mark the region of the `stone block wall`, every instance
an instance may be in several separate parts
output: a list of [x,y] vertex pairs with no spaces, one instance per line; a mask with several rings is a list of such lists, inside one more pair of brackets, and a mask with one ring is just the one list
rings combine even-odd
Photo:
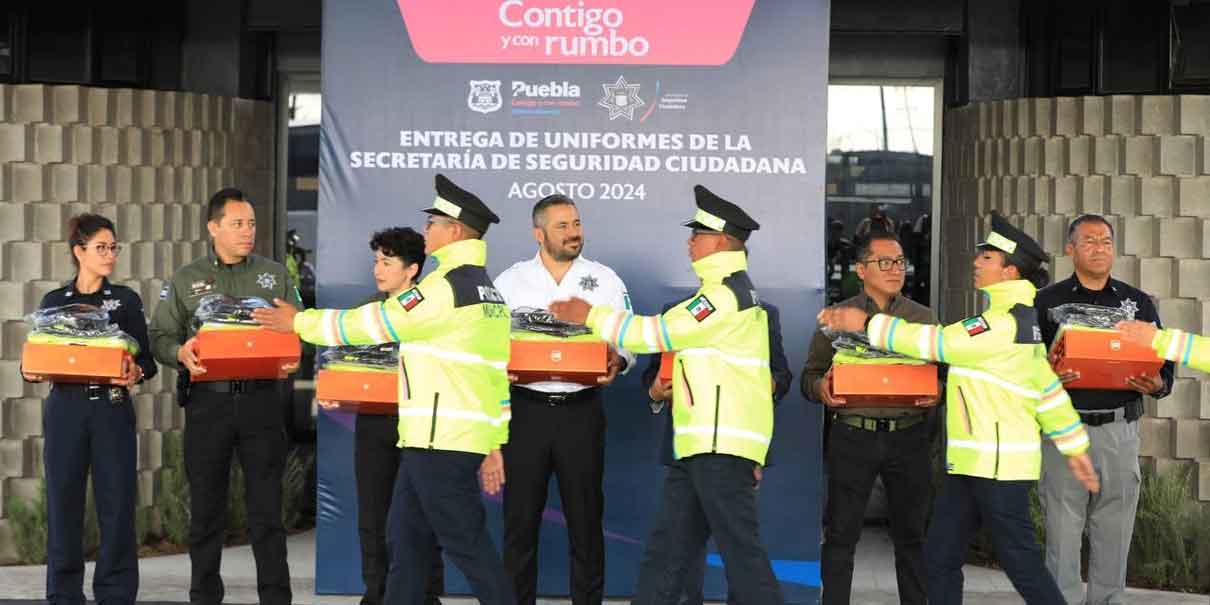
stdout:
[[[989,213],[994,209],[1035,238],[1054,256],[1051,275],[1061,280],[1072,273],[1072,264],[1063,251],[1068,223],[1081,213],[1105,214],[1116,228],[1117,256],[1115,276],[1152,294],[1165,325],[1206,334],[1210,329],[1210,96],[1198,95],[1124,97],[1034,98],[978,103],[947,111],[944,123],[941,284],[943,317],[951,322],[976,312],[980,301],[972,286],[971,265],[975,245],[989,224]],[[1183,466],[1193,471],[1196,494],[1201,501],[1210,501],[1210,381],[1204,373],[1181,369],[1171,396],[1161,400],[1146,399],[1146,416],[1141,422],[1143,464],[1156,468]]]
[[[23,383],[19,370],[21,348],[28,330],[22,318],[35,309],[43,295],[75,275],[64,240],[66,221],[74,214],[93,211],[114,219],[123,248],[112,279],[140,293],[150,318],[164,282],[176,268],[206,253],[205,203],[213,192],[224,186],[240,186],[256,203],[261,230],[259,250],[271,250],[274,149],[273,107],[269,103],[180,92],[39,85],[0,85],[0,563],[13,560],[12,529],[3,507],[7,497],[34,498],[42,475],[42,402],[49,387]],[[138,387],[134,398],[138,436],[139,507],[155,507],[164,432],[182,430],[185,418],[174,397],[175,372],[161,367],[158,377]]]

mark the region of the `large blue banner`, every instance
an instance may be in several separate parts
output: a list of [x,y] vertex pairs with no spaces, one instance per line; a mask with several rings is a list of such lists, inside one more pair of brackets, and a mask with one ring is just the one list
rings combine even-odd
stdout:
[[[663,0],[343,0],[325,4],[323,30],[323,86],[318,247],[319,304],[328,307],[351,306],[373,291],[368,236],[384,226],[422,226],[421,209],[433,203],[433,174],[440,172],[476,193],[503,218],[487,236],[491,276],[536,252],[529,216],[534,202],[557,190],[577,200],[585,227],[585,256],[609,265],[625,280],[637,311],[650,314],[690,293],[697,285],[685,250],[688,231],[678,225],[694,213],[692,186],[699,183],[746,208],[763,226],[749,241],[751,274],[763,299],[780,306],[784,342],[792,370],[800,370],[824,291],[824,184],[829,0]],[[762,533],[788,602],[814,602],[817,594],[821,476],[819,408],[801,399],[797,381],[777,411],[773,447],[775,459],[761,487]],[[607,390],[606,495],[607,597],[631,596],[643,543],[655,516],[665,471],[657,459],[665,418],[651,415],[636,369]],[[352,418],[321,411],[317,593],[355,593],[362,591],[352,464]],[[552,488],[540,545],[540,595],[568,595],[567,539],[556,490]],[[724,598],[721,562],[711,555],[706,578],[707,598]],[[469,592],[459,573],[447,566],[447,591]],[[500,502],[487,498],[488,512],[499,544]]]

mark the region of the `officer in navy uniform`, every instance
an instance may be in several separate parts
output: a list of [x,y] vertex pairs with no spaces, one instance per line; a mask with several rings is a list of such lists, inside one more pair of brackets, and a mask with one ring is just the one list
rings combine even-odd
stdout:
[[[53,383],[43,410],[44,459],[47,506],[47,602],[83,602],[84,559],[82,542],[87,480],[90,470],[101,538],[92,586],[97,603],[135,603],[139,582],[135,520],[137,493],[137,447],[134,412],[129,388],[158,372],[150,350],[142,300],[132,289],[108,282],[120,250],[113,221],[97,214],[83,214],[70,220],[68,241],[78,275],[62,287],[46,294],[38,309],[81,303],[107,310],[111,321],[138,343],[139,351],[121,379],[87,384]],[[23,373],[27,381],[40,382],[46,377]]]

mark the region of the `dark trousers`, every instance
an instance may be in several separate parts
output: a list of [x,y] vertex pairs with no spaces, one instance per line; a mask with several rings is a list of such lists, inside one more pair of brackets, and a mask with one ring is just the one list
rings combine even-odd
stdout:
[[702,454],[676,461],[668,467],[660,512],[645,545],[634,603],[638,605],[675,605],[681,597],[688,568],[703,556],[706,541],[712,534],[721,553],[728,585],[739,603],[746,605],[767,605],[784,603],[759,533],[756,483],[753,475],[754,461],[728,455]]
[[484,455],[455,451],[403,448],[388,520],[388,546],[392,556],[384,602],[394,605],[423,605],[433,564],[432,558],[438,544],[467,579],[473,593],[482,605],[510,605],[514,602],[509,579],[487,531],[477,474]]
[[[80,385],[55,384],[45,402],[43,414],[44,455],[48,531],[46,588],[48,603],[84,603],[83,582],[84,573],[83,534],[87,478],[91,469],[100,536],[99,550],[93,581],[94,597],[99,604],[131,604],[135,601],[139,580],[134,518],[137,494],[136,461],[137,451],[134,410],[126,389],[90,388]],[[110,392],[118,396],[111,401]]]
[[[400,459],[400,451],[398,447],[398,416],[361,414],[356,417],[355,434],[354,468],[358,499],[358,527],[361,551],[362,570],[365,592],[361,601],[362,605],[380,605],[384,598],[390,557],[386,542],[386,524]],[[432,605],[440,603],[438,596],[444,591],[444,565],[439,545],[434,552],[433,565],[426,591],[426,604]]]
[[997,558],[1017,591],[1029,605],[1063,605],[1065,601],[1055,581],[1045,567],[1042,550],[1035,540],[1034,526],[1030,516],[1028,494],[1035,481],[1003,481],[959,475],[947,475],[940,496],[936,501],[926,547],[929,601],[933,605],[957,604],[962,602],[963,576],[961,568],[971,540],[981,524],[991,537]]
[[536,602],[538,543],[551,473],[556,476],[569,539],[571,600],[574,605],[598,605],[602,602],[604,581],[603,492],[605,419],[599,390],[588,400],[553,405],[528,391],[514,388],[512,392],[512,414],[509,442],[504,448],[506,482],[503,501],[504,515],[504,563],[512,579],[519,605],[532,605]]
[[287,451],[287,444],[280,401],[275,387],[256,388],[240,393],[219,392],[194,384],[190,403],[186,406],[185,465],[191,496],[190,555],[192,572],[190,598],[193,603],[217,604],[223,601],[224,587],[219,573],[226,526],[227,503],[232,451],[237,452],[244,475],[249,532],[256,565],[259,602],[264,605],[289,604],[292,597],[287,559],[286,536],[282,521],[282,482]]
[[861,534],[870,493],[876,478],[880,476],[886,489],[887,507],[894,550],[900,603],[923,605],[926,601],[924,547],[926,518],[932,496],[929,430],[929,424],[925,421],[901,430],[886,432],[870,431],[833,421],[826,458],[828,469],[828,494],[825,513],[828,519],[821,554],[822,603],[829,605],[847,604],[850,600],[855,550]]

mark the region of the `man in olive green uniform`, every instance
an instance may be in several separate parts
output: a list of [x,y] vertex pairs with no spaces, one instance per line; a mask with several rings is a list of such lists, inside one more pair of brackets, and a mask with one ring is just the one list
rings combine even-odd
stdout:
[[783,604],[781,591],[760,538],[756,495],[757,475],[765,460],[773,428],[773,381],[770,373],[768,319],[748,274],[744,242],[760,225],[739,207],[699,185],[694,188],[698,211],[685,225],[693,230],[688,242],[693,269],[701,281],[701,289],[659,316],[638,316],[628,310],[595,305],[578,298],[550,304],[551,311],[560,319],[586,324],[596,336],[621,349],[644,353],[676,351],[672,380],[674,463],[669,466],[660,513],[645,546],[634,604],[678,603],[692,558],[701,556],[708,538],[712,535],[722,554],[727,582],[738,602],[747,605]]
[[507,305],[486,274],[487,246],[482,237],[499,219],[478,197],[439,174],[435,178],[436,196],[426,228],[425,250],[438,264],[419,284],[381,302],[373,302],[354,309],[314,309],[299,313],[281,300],[273,310],[259,309],[252,315],[264,325],[281,332],[297,332],[303,340],[322,345],[355,345],[400,342],[398,446],[401,450],[387,526],[391,557],[384,602],[393,605],[423,605],[435,548],[438,544],[466,578],[481,605],[513,605],[512,585],[487,531],[480,486],[491,495],[499,492],[506,478],[500,446],[507,444],[511,412],[507,374],[510,320]]
[[219,570],[225,531],[227,495],[232,451],[237,450],[244,475],[250,536],[258,574],[258,593],[261,604],[289,604],[292,597],[286,551],[286,536],[281,517],[283,475],[288,446],[278,380],[248,380],[188,382],[188,373],[204,376],[205,368],[199,363],[193,317],[201,299],[210,294],[287,300],[301,307],[298,294],[283,264],[252,254],[256,231],[254,208],[241,191],[229,188],[218,191],[209,201],[207,226],[213,242],[208,255],[178,270],[161,293],[149,331],[152,350],[156,360],[181,372],[177,392],[186,411],[184,455],[191,496],[190,556],[191,560],[191,603],[219,604],[225,595]]

